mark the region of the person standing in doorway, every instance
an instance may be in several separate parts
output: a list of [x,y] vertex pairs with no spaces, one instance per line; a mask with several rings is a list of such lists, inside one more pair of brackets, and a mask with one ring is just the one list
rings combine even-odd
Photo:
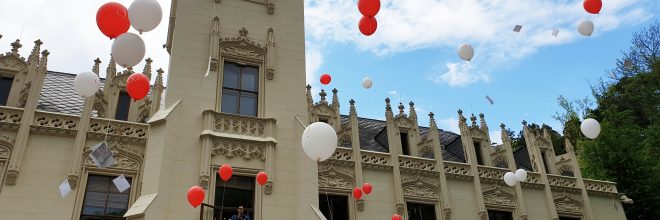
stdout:
[[231,220],[251,220],[249,216],[246,214],[244,214],[244,210],[243,206],[238,206],[237,213],[237,214],[232,216],[230,219]]

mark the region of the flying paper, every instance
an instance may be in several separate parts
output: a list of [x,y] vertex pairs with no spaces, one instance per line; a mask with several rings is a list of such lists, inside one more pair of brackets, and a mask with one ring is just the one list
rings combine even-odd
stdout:
[[494,102],[487,94],[486,98],[492,106],[494,104]]
[[515,32],[520,32],[522,28],[522,26],[520,25],[516,25],[513,30]]
[[206,73],[204,77],[207,77],[209,75],[211,66],[212,58],[210,55],[209,59]]
[[90,156],[93,161],[97,167],[101,168],[105,168],[114,165],[116,162],[113,157],[113,153],[108,147],[106,142],[105,141],[91,147],[92,153],[91,151]]
[[113,182],[120,193],[121,193],[130,188],[130,184],[127,180],[123,174],[117,177],[118,178],[113,179]]
[[59,188],[60,194],[63,199],[65,197],[72,191],[68,179],[65,179],[59,186]]
[[555,28],[553,28],[552,33],[553,36],[555,37],[559,36],[558,35],[559,30]]

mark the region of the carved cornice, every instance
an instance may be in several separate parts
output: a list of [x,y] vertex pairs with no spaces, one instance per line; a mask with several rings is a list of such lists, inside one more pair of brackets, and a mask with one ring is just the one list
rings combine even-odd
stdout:
[[38,133],[46,134],[56,136],[75,136],[78,129],[79,117],[71,115],[67,115],[51,113],[41,112],[37,112],[34,117],[33,123],[31,126],[31,131]]
[[488,206],[496,207],[511,208],[516,207],[516,202],[515,195],[510,190],[499,185],[495,185],[491,187],[484,187],[483,193],[484,203]]
[[220,52],[223,56],[227,56],[242,59],[246,59],[250,61],[262,63],[265,59],[266,53],[266,47],[263,46],[253,41],[248,38],[248,30],[244,27],[239,30],[239,37],[226,38],[220,39]]
[[257,159],[265,162],[266,157],[265,152],[266,147],[268,147],[268,143],[240,140],[236,140],[221,138],[213,138],[212,142],[213,146],[211,152],[211,157],[222,155],[228,158],[240,157],[246,160]]
[[147,124],[135,123],[120,121],[97,118],[92,118],[90,121],[90,125],[87,134],[88,138],[92,138],[117,142],[142,145],[146,143],[147,138],[148,126]]
[[471,180],[472,178],[472,174],[470,173],[470,169],[469,164],[446,161],[444,162],[445,168],[445,174],[446,172],[448,178],[450,178],[462,180]]
[[17,72],[15,73],[21,72],[27,68],[28,64],[26,60],[18,55],[18,54],[15,55],[11,53],[8,53],[4,55],[0,53],[0,67],[2,67],[2,69],[10,70],[10,72]]
[[23,114],[23,109],[22,109],[0,106],[0,129],[14,130],[18,130],[19,129]]
[[437,176],[437,172],[435,166],[436,165],[435,160],[423,158],[416,157],[412,157],[400,155],[399,158],[399,166],[403,172],[416,173],[431,176]]
[[553,190],[557,190],[571,192],[579,192],[580,190],[577,186],[577,179],[573,177],[560,176],[549,174],[547,175],[549,184],[553,189]]
[[434,183],[424,178],[420,175],[416,175],[410,178],[406,178],[402,180],[402,185],[404,196],[407,197],[417,199],[421,199],[429,201],[436,201],[439,197],[440,190],[438,186]]
[[392,169],[392,165],[389,161],[390,155],[386,153],[377,152],[361,150],[361,154],[362,166],[366,168],[369,168],[383,170],[387,170]]
[[553,198],[557,212],[562,214],[581,215],[582,215],[583,209],[583,205],[581,200],[576,196],[564,193],[564,194],[557,195],[553,196],[555,198]]
[[352,190],[353,186],[355,185],[355,181],[353,173],[349,169],[345,169],[333,164],[329,163],[323,163],[319,164],[318,173],[318,180],[319,188],[331,189],[333,190],[348,191]]

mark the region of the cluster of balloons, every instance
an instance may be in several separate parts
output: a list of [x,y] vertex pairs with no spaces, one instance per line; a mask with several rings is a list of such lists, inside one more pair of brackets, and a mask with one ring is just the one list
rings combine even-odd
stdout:
[[[583,5],[584,8],[586,12],[593,14],[599,14],[600,11],[602,7],[602,1],[600,0],[584,0]],[[594,25],[592,21],[588,20],[583,20],[578,23],[578,31],[581,35],[586,36],[591,36],[594,30]]]
[[355,199],[358,200],[362,198],[363,192],[368,195],[369,194],[371,193],[372,189],[372,185],[369,183],[364,183],[362,188],[358,187],[355,187],[352,194]]
[[601,130],[599,122],[596,120],[591,118],[587,118],[589,119],[586,119],[582,122],[580,127],[581,131],[586,137],[590,139],[594,139],[597,138]]
[[360,12],[363,16],[359,22],[359,29],[362,34],[366,36],[372,35],[376,31],[377,27],[377,20],[374,18],[380,9],[380,0],[358,0],[358,8]]
[[336,132],[334,128],[328,124],[323,122],[315,122],[306,127],[302,135],[302,146],[304,151],[309,158],[315,161],[319,162],[324,161],[331,157],[334,153],[336,149],[338,140]]
[[[200,205],[203,201],[205,197],[205,193],[202,187],[198,186],[192,186],[188,191],[187,198],[189,203],[195,208]],[[224,164],[219,168],[218,173],[221,179],[225,182],[231,178],[233,174],[233,168],[228,164]],[[268,175],[263,170],[256,175],[256,180],[259,185],[262,186],[266,183],[268,179]]]
[[514,186],[517,182],[521,182],[526,180],[527,176],[527,171],[523,169],[517,169],[515,173],[511,172],[507,172],[503,177],[504,182],[509,186]]

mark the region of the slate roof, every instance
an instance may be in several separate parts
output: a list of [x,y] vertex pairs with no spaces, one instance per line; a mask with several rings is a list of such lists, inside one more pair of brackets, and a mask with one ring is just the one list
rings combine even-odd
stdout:
[[[54,112],[79,115],[82,111],[83,101],[76,93],[73,86],[73,82],[76,75],[67,73],[49,71],[46,75],[37,108],[40,110]],[[358,117],[358,126],[360,133],[360,143],[361,149],[380,152],[388,152],[389,150],[386,132],[386,121]],[[438,129],[440,141],[442,146],[442,153],[444,161],[466,162],[461,136],[455,133]],[[531,171],[531,164],[529,158],[527,149],[524,147],[514,152],[514,156],[518,168],[523,168]],[[420,131],[420,135],[425,135],[430,131],[428,127],[419,127]],[[345,115],[341,115],[341,123],[348,123],[349,117]],[[433,154],[421,156],[428,158],[432,158]],[[102,88],[106,79],[101,78]],[[167,94],[163,91],[163,97]]]

